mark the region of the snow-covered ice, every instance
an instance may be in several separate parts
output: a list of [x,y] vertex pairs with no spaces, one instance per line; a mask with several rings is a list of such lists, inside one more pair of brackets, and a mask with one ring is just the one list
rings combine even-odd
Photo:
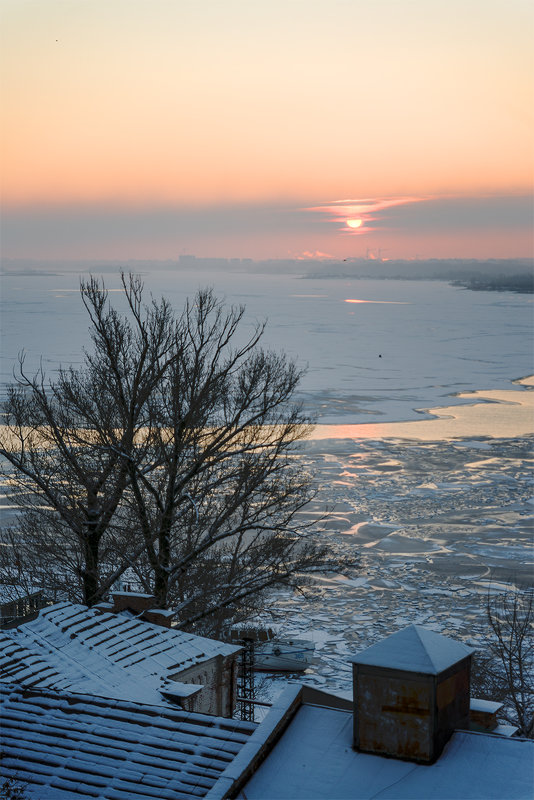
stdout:
[[[344,558],[360,553],[360,568],[341,575],[326,574],[315,581],[306,598],[286,592],[274,596],[269,615],[283,629],[285,625],[318,642],[313,666],[304,676],[304,681],[315,683],[318,676],[328,676],[328,686],[333,690],[349,690],[352,676],[345,667],[349,657],[412,622],[472,645],[482,647],[487,629],[485,606],[488,593],[499,594],[516,586],[525,587],[532,583],[533,528],[530,503],[533,437],[515,439],[486,441],[489,459],[476,459],[477,442],[447,442],[435,443],[383,440],[378,450],[372,441],[328,441],[311,442],[305,446],[303,457],[316,467],[323,500],[335,503],[335,521],[324,533],[332,552]],[[374,468],[384,460],[384,451],[401,464],[399,471],[385,473]],[[435,483],[437,489],[424,494],[413,491],[424,482]],[[335,478],[351,471],[351,481]],[[339,651],[340,637],[348,657]]]

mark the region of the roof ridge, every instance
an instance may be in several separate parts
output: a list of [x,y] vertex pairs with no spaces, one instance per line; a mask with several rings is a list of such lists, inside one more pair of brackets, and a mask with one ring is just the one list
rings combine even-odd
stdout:
[[422,630],[426,631],[427,629],[415,623],[412,623],[412,627],[414,628],[417,635],[418,640],[421,646],[423,651],[431,666],[435,669],[438,668],[428,648],[421,635]]

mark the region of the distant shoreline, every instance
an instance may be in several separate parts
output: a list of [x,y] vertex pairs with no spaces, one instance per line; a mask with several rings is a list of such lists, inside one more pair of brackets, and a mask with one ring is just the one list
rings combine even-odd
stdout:
[[[192,270],[199,273],[210,270],[253,275],[268,274],[279,275],[284,273],[305,280],[358,280],[362,279],[420,281],[443,281],[455,287],[476,291],[510,292],[520,294],[534,294],[534,263],[532,259],[492,259],[486,260],[454,259],[406,260],[399,259],[385,260],[372,259],[312,260],[279,259],[264,261],[254,261],[250,259],[227,259],[197,258],[190,256],[185,259],[181,257],[176,261],[146,261],[142,260],[38,262],[28,259],[5,259],[0,270],[0,277],[57,277],[69,274],[107,274],[128,271],[148,275],[151,269],[180,273]],[[52,264],[57,268],[51,269]]]
[[489,279],[477,277],[461,280],[455,280],[451,282],[453,286],[457,286],[475,291],[507,291],[525,294],[534,293],[534,273],[512,275],[510,276],[499,276]]

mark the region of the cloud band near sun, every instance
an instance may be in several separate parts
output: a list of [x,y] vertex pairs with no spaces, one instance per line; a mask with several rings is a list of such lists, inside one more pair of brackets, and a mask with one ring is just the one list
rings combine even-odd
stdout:
[[397,198],[363,199],[356,200],[350,199],[332,201],[327,204],[308,208],[307,210],[325,215],[331,221],[339,223],[339,231],[350,235],[367,233],[375,229],[373,223],[381,219],[380,212],[391,207],[400,206],[423,201],[426,198],[414,197],[395,197]]

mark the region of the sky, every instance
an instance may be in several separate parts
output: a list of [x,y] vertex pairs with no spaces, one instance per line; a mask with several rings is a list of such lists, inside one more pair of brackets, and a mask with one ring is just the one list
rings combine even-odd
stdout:
[[534,165],[534,4],[527,0],[216,0],[1,0],[0,9],[2,252],[4,258],[79,259],[173,259],[183,255],[248,258],[366,257],[397,258],[507,258],[532,256],[532,206]]

